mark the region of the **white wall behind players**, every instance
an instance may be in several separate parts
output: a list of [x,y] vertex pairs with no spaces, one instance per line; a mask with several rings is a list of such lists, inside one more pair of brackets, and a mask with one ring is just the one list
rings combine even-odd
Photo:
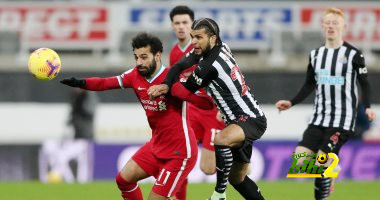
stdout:
[[[72,134],[72,130],[67,124],[70,109],[68,104],[16,103],[0,103],[0,143],[39,143],[44,140],[49,139],[70,138]],[[150,139],[151,133],[144,112],[139,103],[127,103],[123,104],[100,104],[97,109],[95,123],[95,129],[97,141],[101,143],[141,143]],[[261,105],[268,119],[268,128],[262,140],[296,140],[300,139],[303,132],[307,125],[308,120],[312,112],[312,105],[298,105],[290,110],[280,113],[275,109],[274,105]],[[380,115],[380,105],[373,106],[378,115]],[[377,125],[380,121],[377,118]]]

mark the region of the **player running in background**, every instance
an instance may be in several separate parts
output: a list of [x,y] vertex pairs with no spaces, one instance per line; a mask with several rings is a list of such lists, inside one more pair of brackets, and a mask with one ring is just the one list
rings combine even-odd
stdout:
[[219,36],[219,28],[217,24],[214,20],[207,18],[202,18],[193,22],[191,32],[192,42],[194,49],[191,51],[171,68],[165,81],[160,85],[153,86],[149,88],[148,93],[152,98],[168,92],[172,85],[178,77],[181,71],[196,64],[198,65],[191,75],[185,83],[185,87],[194,93],[202,87],[207,87],[214,101],[223,115],[224,120],[227,125],[221,132],[216,135],[214,140],[215,148],[217,181],[214,193],[210,199],[225,200],[226,196],[225,192],[228,180],[239,193],[246,199],[264,199],[257,185],[247,176],[252,150],[252,143],[263,135],[266,129],[266,119],[245,81],[243,76],[227,44],[223,43]]
[[160,96],[154,100],[150,100],[147,91],[150,86],[161,83],[167,75],[168,71],[161,63],[162,48],[162,43],[157,37],[144,33],[140,33],[133,39],[132,44],[134,54],[137,66],[118,76],[103,78],[94,78],[77,79],[73,77],[69,79],[65,79],[60,82],[73,87],[79,87],[87,90],[100,91],[114,89],[119,89],[132,88],[138,98],[146,113],[149,124],[152,130],[152,138],[133,155],[116,177],[117,184],[122,193],[122,198],[130,200],[142,200],[142,194],[137,182],[153,175],[157,179],[149,196],[151,200],[162,200],[170,198],[175,194],[196,163],[197,157],[197,145],[195,136],[190,127],[187,112],[187,103],[180,99],[185,99],[193,104],[198,105],[205,109],[211,109],[213,104],[208,96],[201,97],[193,94],[183,87],[182,83],[177,82],[171,92],[172,96],[168,95],[164,95]]
[[[216,171],[215,156],[213,143],[213,139],[216,133],[223,129],[225,127],[224,123],[219,114],[216,106],[211,110],[202,110],[191,104],[189,104],[189,110],[190,124],[194,131],[198,142],[202,144],[200,167],[201,171],[207,175],[213,175]],[[192,24],[194,20],[194,12],[187,6],[180,5],[173,8],[170,13],[170,17],[172,24],[172,28],[177,38],[178,42],[173,47],[170,52],[169,62],[171,67],[191,50],[193,49],[193,45],[191,43],[191,37],[190,33]],[[175,197],[180,200],[186,200],[186,195],[187,179]],[[183,71],[180,77],[180,81],[183,83],[194,70],[197,65],[196,65]],[[208,93],[203,89],[198,90],[206,95]]]
[[[311,51],[306,76],[306,80],[303,86],[296,96],[291,100],[281,100],[276,103],[276,107],[281,111],[286,110],[303,101],[312,91],[316,91],[314,107],[314,111],[308,127],[305,131],[302,139],[296,148],[296,154],[306,152],[306,154],[318,152],[318,154],[326,154],[330,152],[337,154],[342,146],[354,133],[358,102],[358,93],[357,80],[360,84],[362,89],[363,102],[366,108],[366,112],[368,119],[372,121],[375,117],[375,113],[370,107],[370,90],[367,78],[367,69],[365,65],[363,54],[357,49],[343,40],[343,37],[346,26],[343,12],[336,8],[327,8],[322,21],[322,28],[325,39],[325,44],[317,49]],[[315,178],[315,199],[319,200],[326,199],[333,187],[331,179],[327,177]],[[302,165],[304,158],[300,158],[297,163]],[[329,159],[329,165],[333,159]]]

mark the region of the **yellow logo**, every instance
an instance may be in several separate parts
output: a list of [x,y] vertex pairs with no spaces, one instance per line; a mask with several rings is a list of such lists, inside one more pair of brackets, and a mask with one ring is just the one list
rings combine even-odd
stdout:
[[325,154],[321,154],[319,155],[318,156],[318,162],[321,164],[325,164],[327,161],[328,160],[326,155]]
[[[314,177],[318,178],[323,177],[337,177],[337,176],[339,172],[332,172],[333,169],[338,165],[339,161],[339,160],[338,156],[334,153],[328,153],[328,157],[324,154],[319,154],[317,158],[316,154],[310,161],[305,159],[303,162],[302,168],[300,165],[297,165],[297,162],[300,157],[292,156],[291,155],[293,161],[287,175],[287,178],[297,178]],[[324,165],[328,160],[328,158],[333,159],[332,163],[323,171],[324,167]],[[315,165],[315,164],[316,159],[321,165]],[[301,155],[302,158],[306,156]]]

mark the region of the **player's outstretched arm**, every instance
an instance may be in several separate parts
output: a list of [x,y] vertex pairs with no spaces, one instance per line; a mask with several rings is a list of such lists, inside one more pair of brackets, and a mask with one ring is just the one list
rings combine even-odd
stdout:
[[60,81],[62,84],[67,85],[71,87],[79,87],[81,88],[85,86],[86,85],[86,81],[83,79],[78,79],[74,77],[69,78],[65,79],[64,79]]
[[209,110],[213,109],[214,106],[211,98],[207,95],[201,95],[203,94],[197,95],[195,94],[190,91],[186,88],[184,86],[181,82],[177,82],[172,86],[171,91],[171,95],[185,101],[187,101],[201,109],[205,110]]
[[101,78],[95,77],[82,79],[78,79],[74,77],[72,77],[68,79],[64,79],[60,81],[63,84],[73,87],[77,87],[88,90],[95,91],[101,91],[113,89],[120,89],[120,85],[117,79],[117,77],[113,77]]

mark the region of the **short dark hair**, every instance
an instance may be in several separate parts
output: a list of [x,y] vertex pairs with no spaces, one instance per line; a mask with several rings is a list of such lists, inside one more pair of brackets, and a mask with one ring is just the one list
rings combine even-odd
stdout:
[[173,17],[176,15],[180,15],[185,14],[189,15],[192,21],[194,21],[194,11],[187,6],[183,5],[181,5],[174,7],[170,12],[170,17],[171,21],[173,21]]
[[132,39],[132,43],[131,43],[133,50],[138,49],[136,48],[141,48],[145,47],[150,46],[150,50],[153,55],[154,55],[159,52],[163,52],[163,46],[161,40],[157,37],[153,35],[149,34],[145,32],[143,32],[138,34]]

